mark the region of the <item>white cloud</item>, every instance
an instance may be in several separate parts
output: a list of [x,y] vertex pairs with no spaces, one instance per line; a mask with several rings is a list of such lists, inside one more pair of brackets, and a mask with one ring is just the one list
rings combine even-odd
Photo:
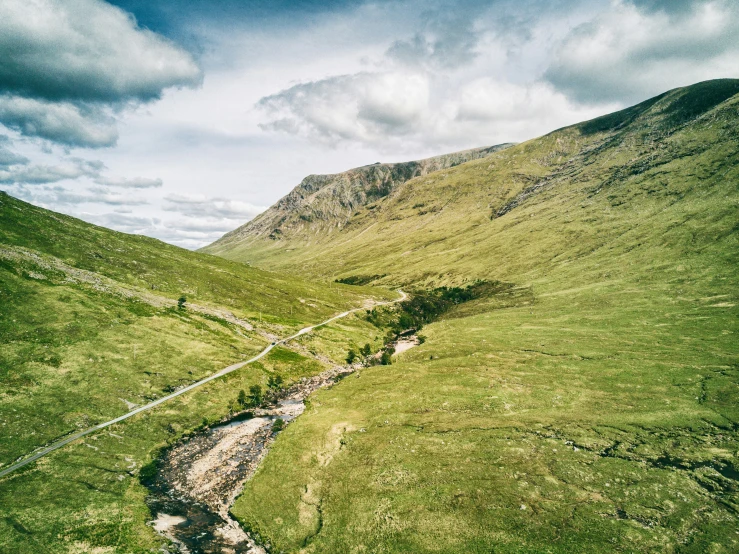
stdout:
[[3,146],[3,142],[5,142],[2,135],[0,135],[0,167],[6,167],[16,165],[23,165],[28,164],[30,160],[24,156],[16,153],[8,149]]
[[201,79],[201,71],[191,56],[164,38],[148,30],[139,28],[131,15],[101,0],[3,0],[0,8],[0,89],[15,94],[37,98],[115,102],[123,100],[147,100],[159,97],[163,89],[174,86],[197,85]]
[[54,102],[4,95],[0,97],[0,123],[27,136],[37,137],[70,146],[105,147],[114,145],[119,137],[113,117],[100,108],[93,106],[79,106],[69,102]]
[[97,171],[78,163],[59,166],[36,165],[5,170],[0,170],[0,183],[5,184],[29,184],[29,185],[53,183],[64,180],[97,175]]
[[379,142],[388,136],[406,135],[427,111],[430,91],[427,77],[420,74],[406,74],[395,72],[381,73],[360,73],[352,75],[337,76],[317,81],[299,84],[273,95],[262,98],[257,105],[269,116],[269,121],[263,125],[263,129],[288,132],[308,137],[315,137],[333,143],[340,140],[355,140],[365,142]]
[[[58,184],[52,184],[67,178],[51,172],[48,177],[44,174],[37,182],[21,183],[14,184],[8,191],[12,195],[54,211],[62,210],[66,213],[76,216],[80,216],[80,206],[94,204],[108,206],[143,206],[149,203],[146,199],[128,194],[124,195],[110,192],[104,189],[96,188],[91,188],[84,191],[80,191]],[[29,184],[33,187],[24,186]],[[44,181],[40,179],[48,179]]]
[[487,77],[453,83],[435,80],[432,75],[389,73],[362,73],[352,76],[333,77],[317,82],[301,84],[261,100],[259,105],[270,119],[262,128],[321,140],[334,144],[344,141],[366,144],[381,150],[393,150],[437,145],[438,149],[485,145],[531,138],[539,132],[570,124],[602,114],[607,107],[592,108],[577,106],[547,84],[539,82],[521,85]]
[[222,198],[213,198],[196,194],[171,194],[164,197],[166,203],[163,209],[167,211],[179,213],[183,215],[202,218],[215,218],[221,220],[227,219],[244,221],[253,217],[264,211],[266,207],[254,205],[250,203]]
[[139,177],[130,179],[126,178],[118,178],[100,177],[95,179],[96,183],[103,186],[112,187],[132,189],[138,189],[159,188],[163,185],[162,179],[156,178],[151,178]]
[[615,1],[609,10],[587,23],[576,27],[557,48],[553,62],[546,72],[546,79],[574,100],[582,102],[615,101],[633,103],[676,87],[718,77],[736,77],[739,73],[739,7],[733,2],[719,0],[710,2],[680,3],[680,9],[670,12],[662,8],[662,3],[649,2],[647,7],[641,8],[629,2]]
[[478,46],[482,30],[475,28],[475,19],[481,15],[479,10],[460,10],[452,14],[446,9],[428,12],[421,30],[417,32],[409,39],[394,41],[385,54],[388,58],[402,65],[406,65],[415,69],[422,67],[453,70],[473,62],[479,55]]
[[2,0],[0,7],[0,123],[27,136],[37,137],[69,146],[104,147],[115,145],[118,137],[114,112],[124,107],[159,98],[166,87],[198,86],[202,78],[201,70],[191,55],[155,33],[138,27],[132,16],[102,0]]

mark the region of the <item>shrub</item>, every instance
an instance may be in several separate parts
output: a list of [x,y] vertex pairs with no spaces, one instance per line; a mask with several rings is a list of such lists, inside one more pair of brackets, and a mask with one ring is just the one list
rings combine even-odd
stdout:
[[278,390],[282,388],[283,382],[283,378],[278,374],[273,376],[269,376],[268,381],[268,388],[272,390]]
[[152,485],[157,475],[159,468],[159,458],[154,458],[146,464],[142,466],[139,472],[139,480],[143,485],[147,486]]
[[418,331],[426,324],[438,319],[444,313],[456,305],[478,298],[492,295],[502,287],[504,283],[494,282],[478,281],[464,288],[458,287],[441,287],[431,290],[414,292],[413,296],[399,305],[401,312],[391,324],[391,332],[396,336],[410,330]]
[[249,406],[253,407],[257,407],[261,405],[263,398],[262,393],[262,389],[260,385],[252,385],[249,389],[249,394],[248,398]]
[[275,433],[280,431],[284,428],[285,424],[284,420],[280,419],[282,418],[277,418],[273,423],[272,428],[272,432]]
[[183,294],[178,300],[177,305],[178,303],[178,309],[184,309],[184,306],[187,300],[185,296]]
[[352,349],[350,349],[347,354],[346,361],[350,365],[354,363],[357,358],[357,353]]

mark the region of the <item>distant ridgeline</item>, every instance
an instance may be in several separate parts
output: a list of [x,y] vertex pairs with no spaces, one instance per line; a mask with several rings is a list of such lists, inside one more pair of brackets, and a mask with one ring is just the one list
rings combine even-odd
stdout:
[[645,221],[639,214],[647,205],[671,206],[695,196],[736,165],[738,80],[722,79],[673,90],[627,109],[559,130],[524,143],[474,150],[417,162],[368,166],[336,175],[307,177],[298,187],[263,214],[203,250],[231,259],[249,262],[266,269],[296,272],[365,284],[419,283],[428,288],[459,284],[476,279],[521,283],[521,276],[556,259],[561,262],[602,247]]
[[398,187],[411,179],[456,166],[471,160],[478,159],[511,146],[511,143],[494,146],[472,149],[426,159],[401,163],[378,163],[353,169],[342,173],[330,175],[309,175],[296,188],[270,208],[245,225],[229,233],[215,243],[205,248],[204,251],[217,254],[228,251],[231,246],[255,239],[278,240],[288,238],[329,233],[342,228],[358,209],[365,207],[389,195]]

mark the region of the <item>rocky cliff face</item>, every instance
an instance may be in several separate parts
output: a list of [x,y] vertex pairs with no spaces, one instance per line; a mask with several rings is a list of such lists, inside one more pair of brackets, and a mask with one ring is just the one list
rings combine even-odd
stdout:
[[351,217],[356,210],[390,194],[396,187],[413,178],[452,167],[471,160],[477,159],[511,146],[510,144],[473,149],[411,162],[384,164],[379,163],[353,169],[342,173],[330,175],[309,175],[296,188],[270,208],[245,225],[227,234],[212,245],[206,247],[204,251],[216,251],[226,245],[256,239],[266,239],[279,240],[300,235],[306,236],[329,232],[342,227]]

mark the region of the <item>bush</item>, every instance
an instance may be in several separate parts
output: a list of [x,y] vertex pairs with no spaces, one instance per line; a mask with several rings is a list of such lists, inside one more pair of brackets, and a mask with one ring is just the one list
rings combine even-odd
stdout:
[[363,357],[367,357],[371,355],[372,353],[372,349],[371,344],[367,343],[360,349],[360,353]]
[[388,351],[384,351],[380,359],[380,363],[383,365],[391,365],[392,363],[392,353]]
[[272,390],[278,390],[282,388],[283,382],[283,378],[278,374],[273,376],[269,376],[268,381],[268,388]]
[[260,385],[252,385],[249,389],[249,393],[248,398],[249,406],[254,407],[259,407],[262,403],[263,397],[262,393],[262,389]]
[[350,349],[347,354],[346,361],[350,365],[354,363],[357,358],[358,357],[356,352],[352,349]]
[[178,300],[178,309],[184,309],[184,306],[187,300],[185,296],[183,294]]
[[141,467],[139,474],[139,482],[146,486],[152,485],[157,475],[159,468],[159,458],[154,458],[149,462]]
[[441,315],[456,305],[478,298],[491,295],[504,284],[497,282],[479,281],[465,288],[457,287],[442,287],[431,290],[414,292],[413,296],[408,300],[400,303],[401,314],[391,324],[391,332],[396,336],[410,330],[418,331],[426,324],[438,319]]
[[376,280],[383,278],[386,275],[361,275],[349,276],[344,278],[336,279],[335,282],[338,283],[353,285],[366,285]]
[[281,431],[285,426],[285,422],[281,418],[277,418],[273,423],[272,428],[272,432],[275,433]]

